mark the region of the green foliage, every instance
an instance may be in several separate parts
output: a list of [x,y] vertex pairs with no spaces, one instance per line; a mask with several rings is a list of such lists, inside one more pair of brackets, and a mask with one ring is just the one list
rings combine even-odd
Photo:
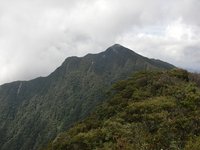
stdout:
[[105,150],[109,149],[118,150],[158,150],[162,149],[177,150],[197,150],[200,146],[200,127],[199,129],[200,121],[200,90],[195,83],[189,81],[188,74],[186,71],[178,69],[176,70],[157,72],[145,72],[137,73],[126,80],[121,81],[113,85],[109,99],[96,109],[96,111],[90,115],[87,119],[75,125],[66,132],[59,135],[50,145],[46,150],[64,150],[68,149],[72,150],[79,149],[88,149]]
[[186,150],[198,150],[200,147],[200,136],[196,137],[191,137],[186,144],[185,149]]
[[196,73],[189,73],[189,79],[194,82],[200,87],[200,74]]

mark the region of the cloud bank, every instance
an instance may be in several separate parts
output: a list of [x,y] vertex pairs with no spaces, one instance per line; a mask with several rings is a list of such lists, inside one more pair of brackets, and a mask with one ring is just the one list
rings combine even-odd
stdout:
[[46,76],[62,63],[66,57],[74,55],[82,56],[88,53],[94,53],[99,52],[116,43],[121,44],[145,56],[164,60],[184,68],[200,71],[200,20],[198,16],[200,5],[200,0],[170,0],[166,1],[160,0],[139,0],[141,1],[133,0],[75,0],[71,1],[67,0],[20,0],[16,1],[12,0],[0,0],[0,84],[17,80],[26,80],[34,78],[38,76]]

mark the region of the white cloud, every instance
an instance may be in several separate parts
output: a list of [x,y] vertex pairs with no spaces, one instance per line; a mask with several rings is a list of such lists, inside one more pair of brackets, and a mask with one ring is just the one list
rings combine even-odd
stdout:
[[148,27],[142,28],[119,36],[117,41],[133,49],[134,49],[141,54],[145,55],[149,57],[158,58],[167,61],[176,65],[179,67],[200,71],[198,67],[200,60],[199,62],[200,51],[199,47],[200,37],[195,33],[198,32],[196,27],[192,25],[185,24],[182,20],[183,19],[178,18],[178,19],[173,21],[167,25],[163,27],[162,31],[159,27],[154,29],[150,27],[150,30],[144,31],[149,28]]

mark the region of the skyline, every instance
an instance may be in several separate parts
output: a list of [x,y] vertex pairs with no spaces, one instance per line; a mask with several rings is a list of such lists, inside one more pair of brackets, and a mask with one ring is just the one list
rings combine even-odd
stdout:
[[144,56],[151,58],[159,59],[185,69],[189,69],[195,71],[200,71],[200,26],[199,28],[200,20],[198,16],[198,9],[200,6],[200,1],[196,0],[168,0],[170,1],[154,0],[150,1],[144,0],[139,1],[133,0],[127,0],[123,1],[117,0],[96,0],[92,1],[86,0],[75,0],[72,2],[68,0],[37,0],[33,1],[27,0],[21,0],[17,1],[9,0],[0,0],[0,84],[11,82],[17,80],[27,80],[42,76],[46,76],[60,66],[65,59],[70,56],[83,56],[89,53],[97,53],[105,50],[110,46],[116,43],[120,44]]

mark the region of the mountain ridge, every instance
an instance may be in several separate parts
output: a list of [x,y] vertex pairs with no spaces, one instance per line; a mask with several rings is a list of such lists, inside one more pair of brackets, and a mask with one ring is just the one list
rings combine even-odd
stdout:
[[91,59],[95,57],[96,56],[101,55],[105,55],[111,53],[109,52],[114,52],[115,54],[118,53],[122,52],[126,52],[126,56],[128,54],[133,55],[133,54],[144,59],[148,59],[156,62],[160,62],[165,63],[173,68],[174,66],[175,68],[175,66],[168,63],[160,60],[161,59],[150,58],[143,56],[130,49],[123,46],[119,44],[115,44],[111,46],[104,51],[103,52],[95,53],[89,53],[81,57],[75,56],[71,56],[66,58],[62,64],[51,73],[49,75],[45,76],[41,76],[28,80],[18,80],[2,84],[1,86],[0,84],[0,87],[11,83],[22,82],[27,82],[35,80],[38,80],[49,77],[50,76],[55,72],[61,67],[67,63],[73,60],[75,60],[79,61],[85,58],[87,58]]

